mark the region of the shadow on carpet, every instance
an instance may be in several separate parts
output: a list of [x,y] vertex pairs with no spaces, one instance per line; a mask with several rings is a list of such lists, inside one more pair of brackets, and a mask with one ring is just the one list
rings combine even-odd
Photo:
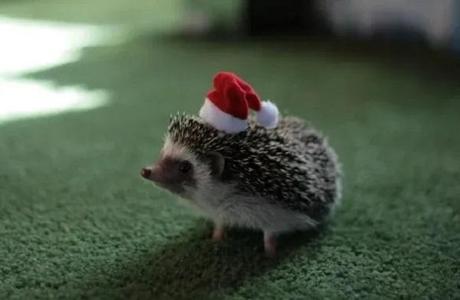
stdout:
[[111,290],[122,298],[136,299],[171,298],[192,298],[197,299],[221,297],[254,277],[260,276],[274,268],[283,264],[288,258],[292,258],[300,246],[304,246],[321,239],[324,228],[307,232],[297,232],[279,237],[279,252],[276,258],[267,258],[264,252],[262,232],[234,229],[228,230],[225,241],[215,242],[210,239],[211,231],[210,224],[201,224],[205,226],[198,226],[162,247],[154,253],[148,253],[136,259],[132,257],[128,260],[136,262],[120,268],[123,272],[114,276],[122,279],[118,282],[106,282],[98,286],[102,290]]

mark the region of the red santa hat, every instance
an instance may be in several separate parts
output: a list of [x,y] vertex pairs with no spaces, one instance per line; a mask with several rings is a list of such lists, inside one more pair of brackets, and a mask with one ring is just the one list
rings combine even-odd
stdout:
[[251,109],[256,112],[257,122],[261,125],[267,128],[273,128],[277,126],[279,115],[278,107],[273,103],[269,101],[261,101],[257,94],[251,86],[236,75],[229,72],[220,72],[215,75],[213,82],[214,88],[208,93],[204,103],[199,112],[200,117],[217,129],[229,133],[237,133],[246,130],[248,125],[247,120]]

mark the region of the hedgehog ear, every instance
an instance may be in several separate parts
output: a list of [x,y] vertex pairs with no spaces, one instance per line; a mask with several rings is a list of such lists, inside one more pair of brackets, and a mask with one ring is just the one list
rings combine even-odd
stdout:
[[225,158],[220,153],[216,152],[212,152],[208,154],[207,153],[206,158],[209,163],[211,170],[211,174],[217,177],[221,176],[224,170],[225,164]]

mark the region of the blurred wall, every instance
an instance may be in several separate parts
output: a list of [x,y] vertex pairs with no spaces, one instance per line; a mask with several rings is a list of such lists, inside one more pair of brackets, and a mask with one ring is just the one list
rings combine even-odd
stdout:
[[458,0],[390,0],[376,2],[365,0],[325,0],[321,5],[325,16],[330,21],[333,31],[339,35],[356,34],[365,37],[370,37],[377,34],[384,35],[407,40],[416,39],[424,39],[434,46],[439,47],[451,47],[456,34],[459,34],[454,30],[459,23],[459,14],[455,12],[460,8]]
[[207,0],[191,0],[185,2],[185,28],[190,32],[213,32],[226,33],[228,37],[238,33],[249,35],[296,34],[306,35],[331,34],[342,36],[355,36],[365,38],[382,38],[392,40],[425,42],[434,47],[452,49],[460,53],[460,0],[387,0],[383,1],[351,0],[226,0],[215,1]]

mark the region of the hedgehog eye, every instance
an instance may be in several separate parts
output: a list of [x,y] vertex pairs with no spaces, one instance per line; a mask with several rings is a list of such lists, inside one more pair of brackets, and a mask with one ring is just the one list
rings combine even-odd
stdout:
[[178,169],[180,173],[186,174],[190,172],[192,168],[192,164],[189,161],[185,160],[179,163]]

